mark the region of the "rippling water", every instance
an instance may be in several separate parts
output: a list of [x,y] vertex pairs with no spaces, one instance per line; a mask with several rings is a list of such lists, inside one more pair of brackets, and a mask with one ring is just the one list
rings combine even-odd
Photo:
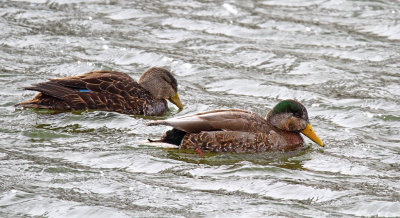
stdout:
[[[135,1],[67,0],[52,1],[36,0],[18,1],[2,0],[0,4],[0,99],[0,216],[97,217],[163,216],[168,217],[213,216],[274,216],[293,217],[400,216],[400,114],[399,110],[400,102],[400,4],[396,1],[352,1],[348,0],[280,1]],[[213,154],[201,157],[193,153],[146,146],[142,142],[148,138],[158,138],[166,128],[145,126],[148,119],[109,112],[90,112],[53,114],[41,111],[15,109],[14,104],[33,96],[36,92],[24,91],[22,87],[54,77],[70,76],[100,69],[110,69],[127,72],[136,79],[151,65],[169,68],[177,77],[182,100],[187,107],[179,113],[173,107],[169,117],[219,108],[240,108],[264,114],[281,99],[294,98],[304,103],[309,112],[310,120],[326,147],[320,148],[314,144],[300,152],[249,155]]]

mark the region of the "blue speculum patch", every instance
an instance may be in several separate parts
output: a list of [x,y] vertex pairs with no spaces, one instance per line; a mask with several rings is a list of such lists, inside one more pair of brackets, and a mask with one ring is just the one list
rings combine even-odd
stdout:
[[78,89],[79,92],[90,92],[92,90],[84,89]]

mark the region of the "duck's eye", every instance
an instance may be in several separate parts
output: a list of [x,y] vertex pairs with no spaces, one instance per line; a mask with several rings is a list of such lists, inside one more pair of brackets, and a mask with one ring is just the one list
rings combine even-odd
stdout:
[[301,118],[301,114],[299,112],[295,112],[294,115],[295,117],[300,118]]

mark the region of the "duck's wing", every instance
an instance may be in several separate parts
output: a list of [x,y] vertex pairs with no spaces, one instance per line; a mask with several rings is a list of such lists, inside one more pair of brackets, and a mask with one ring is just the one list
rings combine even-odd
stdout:
[[33,86],[26,87],[23,89],[36,91],[41,92],[37,95],[33,99],[18,103],[16,106],[20,106],[24,107],[35,108],[49,109],[56,110],[68,110],[75,109],[73,110],[96,109],[103,109],[105,106],[103,101],[106,99],[98,98],[97,94],[86,92],[81,92],[76,89],[64,86],[54,81],[48,81],[44,82],[31,85]]
[[147,125],[164,125],[171,126],[182,131],[189,133],[198,133],[204,131],[215,131],[220,130],[231,131],[260,132],[267,131],[269,128],[267,121],[262,117],[254,113],[242,110],[234,109],[224,109],[220,110],[216,110],[185,116],[173,118],[165,120],[152,121]]
[[60,85],[83,92],[88,91],[99,92],[113,94],[118,94],[127,97],[131,96],[136,97],[149,97],[150,94],[145,90],[133,79],[128,75],[124,73],[120,72],[112,71],[94,71],[81,75],[77,76],[60,78],[52,79],[48,82],[55,82]]

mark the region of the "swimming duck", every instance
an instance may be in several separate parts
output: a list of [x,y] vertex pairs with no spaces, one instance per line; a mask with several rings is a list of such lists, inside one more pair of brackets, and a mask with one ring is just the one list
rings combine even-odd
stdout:
[[278,103],[264,118],[254,113],[247,111],[235,109],[225,109],[209,111],[192,115],[173,118],[165,120],[152,121],[147,125],[164,125],[171,126],[174,128],[166,132],[160,140],[148,140],[151,142],[163,142],[178,145],[181,149],[207,150],[216,152],[250,153],[272,151],[287,151],[294,150],[303,146],[304,142],[300,132],[321,146],[325,146],[314,132],[309,121],[307,110],[302,104],[294,100],[285,100]]
[[164,115],[168,108],[166,98],[180,109],[184,108],[177,92],[177,81],[169,71],[162,68],[152,67],[142,74],[137,82],[125,73],[112,71],[95,71],[76,76],[52,79],[46,82],[38,83],[23,89],[41,92],[32,99],[22,102],[15,105],[27,108],[32,108],[47,109],[59,111],[84,110],[91,109],[109,111],[113,111],[126,114],[151,116]]

